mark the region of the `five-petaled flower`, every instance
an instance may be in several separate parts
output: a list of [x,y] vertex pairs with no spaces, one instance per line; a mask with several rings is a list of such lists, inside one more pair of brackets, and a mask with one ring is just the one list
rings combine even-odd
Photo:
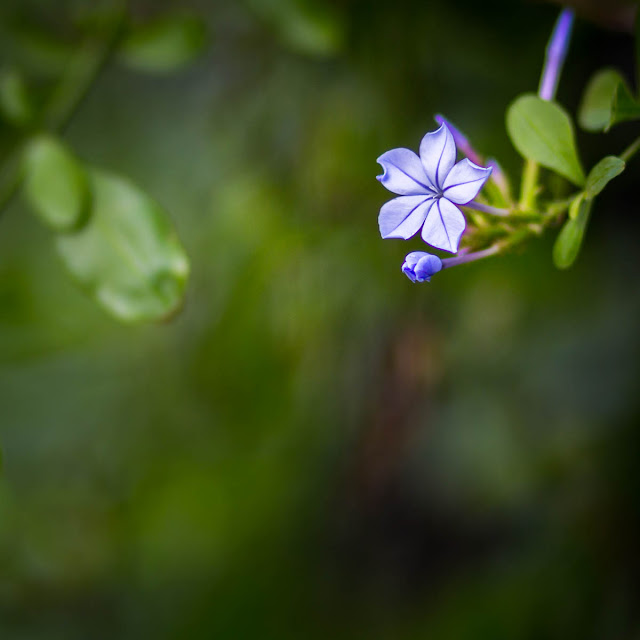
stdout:
[[377,178],[387,189],[400,196],[384,204],[379,213],[379,226],[382,237],[408,239],[415,235],[422,227],[422,239],[433,247],[453,253],[457,252],[460,239],[466,224],[464,216],[456,205],[465,205],[474,199],[489,177],[493,169],[480,167],[465,158],[456,164],[456,146],[452,135],[445,123],[438,130],[426,134],[422,139],[419,156],[409,149],[399,148],[385,153],[376,160],[383,167],[384,173]]
[[407,255],[402,266],[402,270],[412,282],[430,282],[431,276],[440,271],[443,267],[441,259],[434,255],[419,251],[415,251]]

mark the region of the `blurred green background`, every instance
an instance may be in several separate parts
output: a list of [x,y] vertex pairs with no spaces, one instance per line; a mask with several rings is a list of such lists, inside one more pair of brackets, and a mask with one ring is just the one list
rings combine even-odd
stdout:
[[[421,242],[381,241],[375,219],[388,194],[375,180],[377,155],[396,146],[415,148],[442,112],[515,177],[521,164],[504,131],[504,111],[516,94],[536,89],[546,43],[558,6],[502,0],[398,0],[394,2],[271,0],[158,2],[135,0],[130,12],[140,21],[179,6],[205,18],[212,38],[206,52],[192,67],[170,75],[136,73],[113,60],[102,73],[65,133],[81,158],[131,177],[168,209],[192,260],[192,275],[184,311],[165,325],[134,328],[116,324],[73,284],[54,253],[50,236],[17,198],[0,219],[0,443],[4,463],[0,485],[0,639],[172,638],[567,639],[640,638],[637,586],[640,578],[639,355],[638,166],[632,165],[599,199],[583,251],[573,270],[559,273],[551,263],[552,237],[531,243],[524,252],[439,273],[430,285],[413,285],[399,272],[403,256]],[[35,28],[73,41],[73,21],[89,3],[3,0],[0,13],[2,62],[23,62],[37,85],[55,56],[14,37]],[[633,78],[632,36],[579,19],[558,98],[574,114],[585,83],[596,68],[615,64]],[[606,135],[578,134],[587,168],[604,154],[620,152],[639,131],[627,124]],[[15,134],[2,124],[0,141]]]

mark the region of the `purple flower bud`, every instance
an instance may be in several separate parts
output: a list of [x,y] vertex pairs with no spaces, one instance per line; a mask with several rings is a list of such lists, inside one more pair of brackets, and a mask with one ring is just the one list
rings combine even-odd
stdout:
[[412,282],[429,282],[432,275],[438,272],[442,269],[442,262],[440,258],[434,255],[419,251],[410,253],[406,256],[404,264],[402,266],[402,270]]
[[509,179],[497,161],[493,158],[489,158],[486,163],[488,168],[492,168],[491,180],[496,184],[503,196],[507,201],[511,201],[511,187]]
[[434,118],[440,125],[444,124],[448,127],[452,134],[456,145],[459,150],[476,165],[483,165],[483,158],[475,150],[470,143],[467,137],[456,127],[442,115],[438,114]]
[[539,90],[539,96],[543,99],[549,101],[554,99],[558,84],[560,73],[567,54],[574,18],[573,10],[565,9],[560,15],[556,23],[547,47],[545,63],[541,79]]

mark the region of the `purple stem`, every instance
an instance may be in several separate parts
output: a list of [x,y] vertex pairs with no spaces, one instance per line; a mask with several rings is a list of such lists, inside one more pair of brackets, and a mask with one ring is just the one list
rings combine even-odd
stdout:
[[545,62],[540,84],[539,95],[542,99],[549,101],[554,100],[560,75],[567,54],[574,18],[574,14],[572,10],[568,9],[564,9],[561,13],[556,23],[547,47]]
[[474,150],[466,136],[456,127],[449,121],[441,115],[439,114],[435,116],[435,120],[441,125],[446,124],[453,136],[457,148],[476,165],[483,165],[483,158]]
[[472,201],[462,206],[485,213],[496,216],[507,216],[511,215],[511,211],[508,209],[499,208]]
[[494,245],[484,250],[450,258],[442,259],[443,269],[478,260],[497,254],[500,250],[499,245]]

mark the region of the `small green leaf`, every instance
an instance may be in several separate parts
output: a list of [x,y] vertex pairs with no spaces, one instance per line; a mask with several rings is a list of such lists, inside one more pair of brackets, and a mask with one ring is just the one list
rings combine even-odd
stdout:
[[510,106],[507,112],[507,130],[514,145],[522,156],[555,171],[577,185],[582,186],[586,179],[577,154],[572,123],[568,114],[556,103],[543,100],[531,93],[518,98]]
[[24,78],[16,69],[8,69],[0,74],[0,115],[9,123],[16,126],[24,126],[30,123],[33,119],[34,111]]
[[585,188],[585,198],[592,199],[598,195],[611,180],[622,173],[626,166],[623,160],[615,156],[607,156],[595,165],[588,175]]
[[56,231],[64,232],[78,227],[85,219],[90,199],[90,193],[86,173],[80,163],[62,141],[50,135],[41,135],[31,140],[26,147],[23,156],[24,178],[23,192],[28,203],[42,221]]
[[582,193],[573,201],[577,203],[577,213],[571,214],[559,234],[554,245],[553,252],[553,259],[557,268],[562,269],[567,269],[574,263],[579,253],[588,221],[591,205],[591,201],[585,200]]
[[156,73],[172,72],[190,64],[203,52],[207,41],[207,31],[205,23],[197,16],[185,13],[177,13],[163,16],[154,21],[133,28],[122,44],[120,51],[120,59],[132,68],[140,71]]
[[614,96],[619,84],[624,84],[624,80],[620,73],[613,69],[603,69],[595,74],[589,82],[582,99],[578,112],[578,122],[583,129],[590,131],[603,131],[610,126]]
[[88,223],[78,232],[57,238],[57,248],[69,271],[106,310],[122,321],[137,322],[161,320],[173,313],[181,306],[189,271],[188,259],[174,231],[167,214],[157,203],[130,182],[116,175],[92,168],[89,173],[93,196],[93,208]]
[[640,119],[640,105],[633,96],[625,83],[619,83],[613,98],[610,126],[623,122],[628,121],[636,120]]

